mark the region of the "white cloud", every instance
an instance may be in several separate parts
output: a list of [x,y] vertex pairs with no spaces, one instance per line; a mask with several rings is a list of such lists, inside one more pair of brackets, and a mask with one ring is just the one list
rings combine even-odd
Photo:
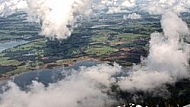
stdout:
[[[185,35],[189,34],[189,30],[187,26],[175,13],[186,11],[189,9],[190,4],[189,0],[135,0],[119,2],[118,0],[112,2],[108,0],[105,0],[101,3],[109,6],[113,13],[118,11],[122,4],[127,8],[135,7],[153,14],[163,14],[161,22],[163,33],[154,33],[151,35],[149,56],[144,60],[142,60],[142,65],[136,65],[128,74],[128,76],[122,76],[118,77],[118,84],[122,90],[126,90],[130,91],[139,90],[148,91],[161,86],[166,83],[172,83],[180,79],[189,77],[189,72],[187,69],[189,66],[188,61],[190,57],[189,55],[190,51],[189,44],[184,43],[181,38]],[[1,103],[1,107],[9,107],[13,106],[18,107],[58,107],[62,106],[81,107],[97,106],[101,107],[105,106],[105,102],[113,102],[105,92],[109,89],[110,84],[117,82],[113,76],[116,73],[122,72],[121,67],[115,64],[114,66],[103,65],[91,67],[83,67],[78,71],[73,71],[73,75],[69,76],[57,83],[50,84],[48,87],[44,87],[42,83],[35,82],[31,85],[29,91],[22,91],[13,83],[9,83],[10,89],[0,95]],[[41,33],[48,37],[67,38],[73,30],[67,27],[68,24],[73,25],[77,17],[73,15],[76,13],[87,15],[91,12],[90,5],[91,0],[37,0],[25,1],[19,2],[21,1],[1,1],[0,8],[1,15],[8,15],[19,9],[26,8],[25,2],[27,2],[27,9],[25,9],[32,21],[42,21]],[[138,15],[136,14],[132,14],[133,17]],[[114,10],[115,6],[119,9]],[[174,12],[168,12],[168,10],[172,11]]]
[[184,12],[188,11],[190,8],[190,1],[188,0],[96,0],[98,1],[90,0],[37,0],[1,0],[0,8],[0,12],[1,16],[7,16],[17,11],[18,10],[22,9],[28,13],[29,19],[33,21],[42,22],[41,31],[42,29],[41,34],[46,36],[49,37],[53,37],[60,38],[64,39],[70,36],[72,32],[72,27],[69,28],[68,25],[69,25],[73,26],[75,23],[77,18],[82,15],[84,16],[88,16],[88,18],[90,13],[91,15],[91,3],[93,2],[99,5],[100,6],[94,6],[92,7],[102,11],[102,12],[99,13],[103,13],[102,8],[104,10],[108,9],[107,13],[124,13],[122,12],[132,13],[135,11],[143,11],[148,12],[151,14],[161,14],[165,13],[166,9],[177,13]]
[[140,19],[141,17],[141,15],[136,13],[132,13],[127,16],[125,15],[122,17],[125,19]]
[[151,14],[161,14],[165,13],[166,10],[169,10],[177,13],[184,12],[188,11],[189,10],[190,2],[190,1],[186,0],[143,0],[141,1],[139,0],[137,4],[138,4],[141,10],[149,12]]
[[[189,30],[184,22],[175,14],[171,12],[166,12],[162,17],[161,23],[164,33],[154,33],[151,35],[150,46],[150,51],[148,57],[142,61],[140,65],[134,65],[132,69],[128,72],[122,70],[121,66],[115,64],[112,66],[105,64],[101,64],[96,66],[88,67],[82,67],[78,70],[73,70],[71,75],[66,75],[66,77],[60,81],[56,83],[52,83],[47,87],[40,83],[33,81],[33,84],[29,86],[29,91],[24,91],[20,90],[18,86],[11,82],[7,85],[11,88],[6,91],[0,95],[1,100],[0,105],[2,107],[8,107],[12,106],[21,107],[58,107],[62,106],[81,107],[90,107],[88,106],[97,107],[103,107],[107,104],[112,104],[114,101],[106,92],[110,90],[111,84],[116,84],[124,91],[135,92],[139,90],[149,92],[155,91],[157,94],[156,88],[163,87],[166,83],[171,84],[181,79],[189,77],[189,73],[188,68],[189,68],[188,59],[190,59],[190,48],[189,44],[178,40],[184,35],[189,34]],[[125,75],[121,75],[116,78],[116,74],[127,74]],[[67,70],[63,72],[68,72]]]
[[22,0],[4,0],[0,1],[0,15],[2,16],[6,16],[10,15],[18,10],[22,10],[27,8],[27,4],[26,1]]
[[28,1],[29,9],[28,7],[27,13],[29,14],[29,18],[33,20],[31,21],[36,21],[36,19],[38,19],[37,21],[42,21],[42,28],[41,26],[42,31],[41,34],[46,36],[49,37],[53,37],[60,38],[64,39],[71,35],[72,30],[72,26],[70,29],[68,26],[69,25],[73,26],[75,21],[77,17],[73,14],[76,12],[78,12],[85,15],[89,15],[90,11],[90,9],[85,9],[88,8],[89,0],[72,0],[68,1],[64,0],[31,0],[33,1]]
[[[118,72],[121,71],[121,67],[116,64],[114,66],[110,66],[105,64],[101,64],[103,65],[99,65],[90,67],[82,67],[77,71],[73,70],[71,75],[66,77],[66,78],[56,83],[49,84],[49,85],[50,86],[46,87],[42,84],[35,81],[29,86],[29,91],[24,91],[20,90],[18,86],[11,82],[7,85],[11,88],[9,90],[0,95],[0,99],[2,99],[0,103],[0,107],[14,107],[12,106],[21,107],[68,107],[66,106],[75,107],[105,107],[105,105],[109,106],[115,101],[109,97],[106,92],[106,91],[110,90],[109,89],[110,84],[116,81],[112,76],[113,75]],[[68,71],[63,71],[66,72],[70,72]]]
[[136,5],[135,1],[136,2],[135,0],[126,0],[120,5],[125,7],[128,8],[134,8]]
[[77,16],[74,15],[75,12],[77,12],[83,15],[89,16],[90,12],[91,14],[90,3],[92,1],[88,0],[68,0],[70,1],[64,0],[6,0],[2,1],[1,0],[0,8],[0,12],[1,16],[7,16],[11,14],[16,12],[16,11],[21,9],[27,13],[30,21],[38,22],[42,22],[41,31],[42,29],[41,34],[46,36],[49,37],[53,37],[60,38],[64,39],[71,35],[72,30],[72,26],[71,28],[68,28],[68,24],[69,25],[73,26],[75,21],[76,21]]
[[153,33],[151,36],[149,54],[147,58],[148,59],[142,60],[143,66],[138,65],[133,68],[132,72],[129,73],[129,77],[121,77],[121,79],[119,83],[122,89],[127,90],[143,90],[145,91],[153,89],[157,87],[161,86],[166,83],[172,83],[180,79],[189,77],[189,72],[188,70],[189,66],[188,61],[190,58],[190,54],[189,56],[190,51],[189,44],[185,43],[182,41],[180,41],[180,37],[185,37],[182,35],[187,35],[189,34],[189,30],[187,26],[184,21],[183,21],[175,14],[171,12],[166,12],[162,17],[161,23],[163,30],[164,34],[160,33]]

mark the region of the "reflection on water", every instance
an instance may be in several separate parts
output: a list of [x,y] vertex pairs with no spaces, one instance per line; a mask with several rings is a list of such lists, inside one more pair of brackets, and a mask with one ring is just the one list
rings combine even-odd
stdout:
[[12,41],[4,43],[0,43],[0,52],[2,52],[4,50],[15,47],[16,46],[28,43],[30,41],[21,40],[19,41]]
[[[75,69],[76,70],[80,68],[80,66],[86,66],[88,67],[93,66],[99,64],[100,64],[100,62],[92,61],[79,61],[75,63],[76,64],[70,67],[58,67],[54,69],[46,69],[33,71],[27,72],[14,76],[12,80],[13,81],[22,89],[26,89],[28,85],[30,85],[33,80],[35,80],[42,83],[46,86],[48,86],[49,83],[53,83],[58,81],[64,78],[64,75],[62,74],[66,73],[69,74],[69,70]],[[2,84],[0,81],[0,90],[2,86],[2,85],[6,85],[4,84],[7,83],[2,81]],[[68,72],[63,72],[66,71]]]

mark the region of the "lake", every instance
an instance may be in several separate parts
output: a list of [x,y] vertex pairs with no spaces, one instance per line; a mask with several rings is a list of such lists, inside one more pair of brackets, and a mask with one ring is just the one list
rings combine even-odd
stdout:
[[12,41],[4,43],[0,43],[0,52],[1,52],[7,49],[12,48],[16,46],[25,44],[29,42],[30,41],[20,40],[18,41]]
[[[13,76],[11,81],[15,82],[22,90],[24,90],[28,87],[27,86],[31,84],[33,80],[35,80],[42,83],[46,86],[48,86],[49,83],[54,83],[64,78],[64,74],[63,76],[64,71],[67,71],[67,75],[69,72],[69,70],[75,69],[76,70],[80,68],[80,66],[86,66],[88,67],[93,66],[99,64],[101,64],[101,62],[96,61],[92,61],[86,60],[88,61],[84,60],[86,61],[77,61],[73,66],[67,67],[59,67],[52,69],[46,69],[40,70],[30,71],[16,75],[14,77]],[[7,83],[6,79],[5,81],[0,81],[0,92],[2,91],[1,88],[3,86]]]

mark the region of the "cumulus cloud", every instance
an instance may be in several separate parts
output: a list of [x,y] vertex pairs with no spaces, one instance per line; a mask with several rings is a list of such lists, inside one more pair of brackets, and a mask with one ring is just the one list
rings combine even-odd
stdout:
[[26,1],[22,0],[3,0],[1,1],[0,2],[0,15],[2,16],[6,16],[10,15],[15,12],[19,10],[22,10],[27,8],[27,4]]
[[114,5],[114,1],[108,0],[101,0],[101,3],[106,6],[113,6]]
[[186,12],[190,9],[189,7],[190,5],[190,1],[188,0],[102,0],[102,2],[101,2],[104,6],[109,7],[113,7],[110,9],[115,10],[112,8],[118,9],[118,7],[123,8],[121,9],[129,10],[131,12],[138,11],[142,11],[147,12],[151,14],[161,14],[165,13],[165,10],[169,10],[175,12],[175,13]]
[[141,17],[141,15],[136,13],[132,13],[126,16],[125,14],[123,17],[123,19],[140,19]]
[[[81,107],[97,106],[102,107],[106,104],[110,104],[114,101],[106,93],[112,83],[117,83],[122,90],[133,91],[139,90],[148,91],[161,86],[167,83],[173,83],[180,79],[189,77],[188,64],[190,50],[189,45],[183,41],[184,36],[189,35],[189,30],[185,22],[180,19],[174,12],[183,12],[189,9],[190,2],[186,0],[131,0],[123,1],[115,0],[108,2],[110,0],[100,0],[101,4],[107,5],[110,9],[116,7],[120,9],[120,6],[129,8],[136,7],[141,10],[154,14],[163,14],[161,22],[163,33],[158,33],[158,32],[151,34],[150,47],[150,51],[148,57],[144,59],[140,65],[136,65],[124,76],[115,77],[115,73],[123,73],[120,66],[117,65],[111,66],[104,64],[91,67],[81,67],[79,71],[73,70],[71,75],[56,83],[53,83],[46,87],[42,84],[34,81],[27,91],[20,90],[18,86],[11,82],[8,85],[9,89],[0,95],[0,107],[7,107],[13,106],[20,107],[58,107],[62,106]],[[0,10],[2,16],[8,15],[20,9],[25,9],[29,16],[29,20],[39,22],[42,24],[41,30],[42,28],[41,34],[48,36],[46,37],[66,38],[72,33],[72,26],[75,22],[76,18],[81,15],[89,15],[91,12],[90,6],[91,0],[24,0],[19,0],[9,1],[5,0],[1,1]],[[140,17],[136,14],[131,14],[131,16]],[[165,10],[171,10],[173,12],[167,11]]]
[[[39,22],[41,25],[41,34],[46,36],[49,37],[65,39],[71,35],[73,28],[74,25],[78,17],[84,16],[88,16],[92,13],[92,9],[97,9],[101,13],[106,13],[110,14],[115,13],[132,13],[135,11],[142,11],[147,12],[151,14],[163,14],[167,9],[176,13],[185,12],[189,10],[190,2],[189,0],[68,0],[15,0],[1,0],[0,3],[0,12],[1,16],[7,16],[17,11],[18,10],[22,10],[28,13],[28,18],[29,16],[30,21]],[[93,3],[94,5],[91,4]]]
[[1,16],[7,16],[11,14],[16,12],[17,10],[21,10],[21,9],[27,13],[28,13],[28,17],[29,21],[37,22],[42,24],[41,27],[41,34],[46,36],[48,37],[59,38],[64,39],[71,35],[71,34],[73,27],[74,24],[79,15],[76,14],[87,16],[91,13],[90,4],[91,1],[89,0],[68,0],[70,1],[64,0],[2,0],[0,6],[0,12]]
[[141,90],[145,91],[153,89],[157,87],[161,86],[166,83],[173,83],[178,80],[181,79],[189,77],[189,72],[188,70],[189,66],[188,61],[190,57],[189,55],[190,51],[189,48],[189,44],[183,42],[180,38],[185,36],[182,35],[187,35],[189,34],[189,30],[187,26],[184,21],[181,20],[177,15],[172,12],[166,12],[162,17],[161,23],[163,30],[164,34],[160,33],[153,33],[151,36],[150,44],[150,48],[148,57],[144,60],[142,60],[142,66],[138,65],[134,66],[132,72],[129,73],[127,77],[121,77],[121,79],[119,82],[120,87],[124,90]]
[[[82,67],[78,70],[73,70],[71,74],[62,80],[56,83],[49,84],[49,86],[47,87],[40,83],[35,81],[29,86],[28,87],[28,91],[23,91],[19,89],[19,87],[12,82],[8,83],[9,90],[0,95],[0,100],[1,98],[0,105],[2,107],[14,107],[12,106],[19,107],[68,107],[66,106],[73,107],[101,107],[110,106],[114,101],[111,97],[107,95],[106,91],[108,91],[111,84],[115,82],[116,80],[111,76],[116,74],[117,72],[121,71],[121,67],[119,65],[115,64],[114,66],[110,66],[106,64],[100,64],[100,65],[89,67]],[[70,72],[68,71],[63,71],[66,72]]]
[[85,8],[88,8],[88,3],[89,5],[90,0],[72,0],[68,1],[64,0],[34,0],[26,2],[28,3],[28,8],[27,12],[29,16],[30,20],[35,21],[41,21],[42,23],[42,28],[41,26],[42,31],[41,34],[46,36],[49,37],[61,38],[64,39],[71,35],[72,29],[73,29],[72,27],[77,18],[77,15],[74,15],[75,12],[78,13],[86,15],[90,15],[89,14],[91,10]]
[[186,0],[144,0],[140,1],[141,0],[137,1],[139,3],[137,3],[141,11],[142,10],[146,12],[149,12],[151,14],[162,14],[166,11],[164,10],[169,10],[175,12],[175,13],[186,12],[189,10],[190,2],[190,1]]
[[136,5],[136,0],[125,0],[121,5],[127,8],[134,8]]
[[[121,90],[131,92],[135,92],[140,90],[143,91],[153,92],[156,88],[163,87],[166,83],[171,84],[181,79],[189,77],[189,70],[188,72],[189,65],[188,61],[190,57],[190,48],[189,44],[183,42],[183,37],[189,34],[189,30],[185,22],[180,19],[175,13],[171,12],[167,12],[162,16],[161,23],[163,29],[163,33],[156,32],[151,34],[150,47],[150,51],[148,57],[143,60],[140,65],[134,65],[132,69],[127,72],[122,69],[119,65],[115,64],[112,66],[105,64],[100,64],[96,66],[88,67],[82,67],[78,70],[72,70],[70,75],[65,75],[65,78],[56,83],[52,83],[47,87],[40,83],[35,81],[29,86],[28,85],[28,90],[20,90],[19,87],[12,82],[9,82],[8,85],[9,89],[4,92],[0,95],[0,107],[8,107],[12,106],[21,107],[32,107],[36,106],[45,107],[58,107],[62,106],[81,107],[90,107],[88,106],[97,107],[97,106],[102,107],[106,105],[110,106],[114,101],[113,97],[107,94],[112,84],[115,84],[119,86]],[[67,70],[62,72],[68,72]]]
[[121,13],[126,13],[131,12],[127,10],[120,7],[108,7],[108,11],[105,13],[108,14]]

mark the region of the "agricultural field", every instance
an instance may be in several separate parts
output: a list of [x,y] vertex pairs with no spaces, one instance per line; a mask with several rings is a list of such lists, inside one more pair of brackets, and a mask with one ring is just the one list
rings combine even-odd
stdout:
[[[0,20],[1,25],[0,30],[0,43],[2,43],[14,40],[24,40],[29,41],[28,43],[4,50],[0,55],[0,66],[5,67],[10,67],[13,69],[3,71],[1,74],[8,73],[14,74],[20,72],[41,68],[48,65],[53,63],[53,65],[58,66],[62,65],[62,59],[64,64],[73,60],[82,59],[87,59],[91,58],[112,63],[116,62],[123,66],[129,67],[135,63],[139,63],[141,57],[147,57],[148,53],[150,34],[156,31],[162,32],[159,20],[160,16],[151,16],[136,20],[129,20],[117,19],[120,21],[114,21],[108,18],[114,16],[108,16],[106,20],[101,21],[97,21],[97,19],[93,19],[90,21],[84,21],[79,27],[75,28],[72,34],[68,39],[62,40],[46,38],[42,36],[38,35],[39,30],[39,25],[34,23],[30,23],[26,22],[26,17],[24,13],[19,13]],[[188,20],[190,18],[184,13],[184,20]],[[15,23],[13,27],[11,23]]]
[[[19,14],[10,16],[8,18],[0,19],[0,24],[3,24],[0,28],[0,44],[14,41],[18,42],[22,40],[28,42],[3,50],[0,54],[0,80],[7,79],[14,75],[34,70],[45,69],[51,69],[56,67],[65,66],[71,66],[78,61],[84,60],[97,61],[111,65],[116,62],[123,67],[127,69],[132,67],[135,64],[139,64],[142,58],[146,58],[149,53],[149,42],[151,33],[156,32],[162,32],[160,21],[160,16],[148,16],[141,19],[133,20],[125,20],[120,17],[117,21],[111,19],[115,16],[109,15],[106,20],[101,20],[93,19],[90,21],[83,21],[81,25],[73,29],[73,31],[70,37],[66,39],[46,38],[42,35],[39,35],[39,24],[35,23],[30,23],[26,22],[26,17],[24,13]],[[163,106],[165,104],[171,105],[182,104],[188,104],[189,100],[189,93],[190,87],[188,78],[180,81],[175,84],[169,85],[166,84],[167,89],[170,91],[172,96],[171,99],[166,100],[159,97],[155,97],[143,92],[139,91],[137,94],[140,96],[144,97],[143,101],[148,103],[136,102],[139,104],[144,105],[155,105],[154,103],[159,101],[159,105]],[[114,92],[121,98],[125,100],[125,103],[132,102],[131,98],[128,97],[134,94],[119,89],[117,85],[109,88]],[[181,14],[190,27],[190,19],[189,14]],[[188,96],[182,95],[179,97],[177,93],[181,93],[182,90]],[[142,62],[140,66],[144,66]],[[14,26],[11,24],[14,23]]]
[[[60,66],[60,63],[58,60],[70,59],[74,59],[83,57],[88,58],[94,58],[103,61],[113,62],[115,61],[120,64],[128,66],[132,65],[132,63],[137,63],[141,56],[145,56],[147,55],[146,51],[148,47],[149,34],[151,33],[150,27],[144,26],[146,25],[150,26],[155,23],[149,23],[145,20],[137,20],[129,22],[122,21],[124,24],[111,23],[108,27],[106,21],[101,21],[97,23],[91,22],[85,22],[79,27],[75,29],[71,36],[65,40],[58,40],[56,39],[52,40],[48,38],[44,38],[43,36],[38,36],[39,28],[39,24],[30,23],[26,23],[25,20],[26,17],[24,13],[19,14],[10,16],[7,18],[0,20],[1,25],[2,24],[7,26],[0,29],[1,34],[0,35],[0,42],[6,42],[14,39],[16,40],[20,39],[29,41],[28,43],[11,48],[3,51],[0,57],[2,61],[0,64],[2,66],[14,66],[14,68],[9,71],[6,71],[6,73],[11,73],[15,74],[15,73],[27,71],[27,70],[39,68],[40,67],[35,67],[40,65],[42,67],[47,64],[53,63],[57,64],[57,60]],[[144,52],[138,52],[134,55],[132,59],[126,59],[131,50],[135,54],[135,50],[139,49],[138,48]],[[161,28],[156,28],[153,30],[158,30]],[[14,23],[14,26],[11,26],[11,23]],[[36,65],[36,62],[41,63]]]

